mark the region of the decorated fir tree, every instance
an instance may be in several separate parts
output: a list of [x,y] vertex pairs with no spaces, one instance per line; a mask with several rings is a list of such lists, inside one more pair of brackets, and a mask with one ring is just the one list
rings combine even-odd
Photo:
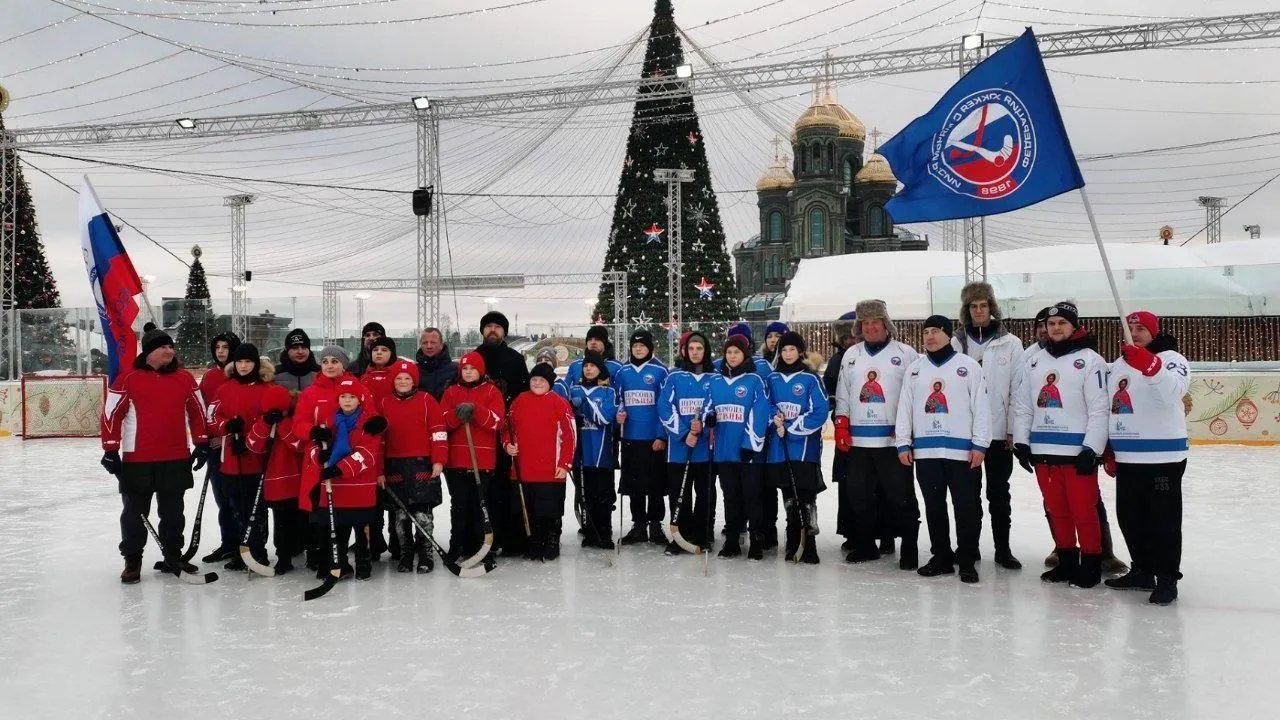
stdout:
[[196,244],[191,250],[193,261],[190,267],[185,296],[177,326],[172,329],[178,355],[188,367],[198,367],[209,361],[209,341],[217,333],[216,318],[212,310],[205,271],[200,259],[203,250]]
[[[665,99],[646,99],[653,91],[646,86],[636,100],[623,168],[620,176],[604,271],[627,271],[629,294],[628,321],[634,326],[649,326],[660,343],[667,335],[661,328],[668,323],[667,230],[668,216],[666,183],[654,182],[654,169],[666,168],[692,169],[695,181],[682,184],[683,324],[711,335],[722,331],[728,322],[738,317],[729,259],[717,201],[712,185],[703,136],[691,95]],[[670,0],[656,0],[642,73],[644,78],[673,76],[685,60]],[[592,317],[610,321],[614,310],[612,284],[603,283]],[[673,336],[681,330],[668,328]]]

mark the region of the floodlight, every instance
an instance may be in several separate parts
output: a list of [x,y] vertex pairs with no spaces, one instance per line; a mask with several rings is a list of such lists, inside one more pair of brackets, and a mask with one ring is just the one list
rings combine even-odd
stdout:
[[983,33],[973,34],[962,36],[962,46],[964,50],[975,50],[983,48],[985,45],[985,38]]
[[692,66],[688,64],[684,64],[676,67],[676,74],[677,78],[686,79],[691,77],[693,73]]
[[415,109],[422,111],[429,109],[430,105],[430,99],[426,96],[417,96],[411,99]]
[[175,122],[179,128],[186,130],[194,130],[196,127],[196,120],[193,118],[178,118]]

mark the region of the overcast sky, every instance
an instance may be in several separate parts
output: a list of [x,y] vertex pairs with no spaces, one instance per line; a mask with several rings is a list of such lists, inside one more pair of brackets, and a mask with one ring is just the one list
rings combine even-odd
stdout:
[[[652,17],[650,0],[448,0],[280,0],[258,3],[199,0],[28,0],[7,3],[0,35],[0,81],[14,96],[5,118],[9,128],[282,111],[433,96],[509,91],[634,76],[644,43],[626,51]],[[248,254],[254,298],[297,298],[303,323],[318,325],[320,280],[412,277],[415,263],[412,217],[404,195],[275,186],[128,170],[27,153],[24,159],[74,187],[88,171],[109,210],[131,222],[166,250],[129,228],[122,235],[142,274],[156,275],[152,297],[183,295],[186,270],[170,253],[188,261],[191,244],[203,246],[214,297],[229,296],[229,212],[221,197],[244,191],[258,194],[248,213]],[[444,123],[442,162],[446,192],[582,195],[570,198],[449,198],[445,272],[598,272],[603,259],[631,107],[619,105]],[[675,0],[676,20],[718,61],[741,65],[950,43],[973,30],[1013,36],[1028,24],[1041,34],[1071,29],[1275,9],[1265,0],[1162,0],[1055,2],[1047,0]],[[1280,40],[1049,60],[1051,75],[1077,154],[1081,157],[1275,132],[1280,114]],[[404,190],[416,185],[413,128],[383,127],[256,138],[50,149],[51,153],[222,175]],[[1220,194],[1234,203],[1280,170],[1280,136],[1247,142],[1082,164],[1104,233],[1110,241],[1151,242],[1164,223],[1182,240],[1204,224],[1195,196]],[[811,100],[807,86],[698,100],[716,190],[731,246],[758,231],[753,184],[772,158],[772,138],[786,131]],[[867,125],[891,135],[930,106],[956,77],[940,70],[841,84],[839,100]],[[26,166],[50,259],[66,306],[87,305],[90,298],[79,251],[74,192]],[[1077,199],[1065,197],[988,222],[992,249],[1090,239]],[[535,333],[551,322],[584,322],[590,284],[495,292],[502,308]],[[1244,224],[1262,224],[1265,238],[1280,234],[1280,181],[1235,209],[1223,223],[1224,240],[1242,240]],[[376,292],[365,313],[394,329],[414,326],[412,296]],[[457,318],[469,328],[486,308],[483,295],[456,297]],[[290,311],[287,300],[260,300],[254,310]],[[354,326],[354,301],[343,300],[343,327]],[[915,228],[937,240],[936,226]]]

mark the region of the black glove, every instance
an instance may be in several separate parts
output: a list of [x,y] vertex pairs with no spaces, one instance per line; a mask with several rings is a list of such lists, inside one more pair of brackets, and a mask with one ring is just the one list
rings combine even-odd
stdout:
[[198,471],[204,467],[208,459],[210,450],[209,445],[206,443],[195,446],[190,456],[191,466],[193,471]]
[[313,442],[320,443],[330,443],[333,437],[332,432],[329,428],[321,426],[314,426],[310,433],[310,438]]
[[266,423],[270,426],[278,425],[282,420],[285,414],[280,410],[274,409],[264,413],[263,418]]
[[456,406],[454,411],[457,418],[462,422],[467,423],[474,417],[475,405],[472,403],[461,403]]
[[225,431],[229,434],[239,434],[243,433],[245,424],[243,418],[237,416],[226,422],[225,426]]
[[756,454],[753,450],[746,448],[740,448],[739,454],[740,462],[744,464],[753,462]]
[[231,440],[231,446],[233,454],[237,456],[245,455],[249,450],[243,436],[233,436]]
[[321,487],[318,483],[307,492],[311,501],[312,507],[317,509],[320,507]]
[[1015,443],[1012,448],[1013,454],[1018,461],[1020,465],[1026,472],[1034,474],[1034,469],[1031,461],[1032,457],[1030,448],[1027,444]]
[[318,451],[318,460],[321,465],[326,464],[332,452],[330,448],[326,447]]
[[321,479],[334,479],[342,476],[342,471],[335,465],[330,467],[325,468],[321,474]]
[[381,416],[374,416],[366,421],[363,427],[365,432],[375,435],[382,433],[387,429],[388,423],[385,417]]
[[1098,458],[1096,452],[1088,446],[1084,446],[1076,458],[1075,463],[1075,469],[1078,474],[1083,475],[1089,475],[1097,472]]
[[703,419],[703,425],[708,428],[712,428],[716,426],[717,422],[717,417],[715,413],[711,413]]
[[100,462],[107,472],[113,475],[119,475],[123,469],[121,457],[118,451],[105,451]]

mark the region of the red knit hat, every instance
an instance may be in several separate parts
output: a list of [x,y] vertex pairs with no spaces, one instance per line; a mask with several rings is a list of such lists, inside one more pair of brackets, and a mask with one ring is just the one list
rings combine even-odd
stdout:
[[392,366],[392,380],[402,373],[409,375],[412,379],[415,386],[418,384],[420,375],[416,363],[404,359],[400,359]]
[[1131,313],[1127,316],[1126,320],[1128,324],[1139,324],[1146,328],[1153,336],[1159,333],[1159,317],[1148,311],[1140,310]]
[[459,362],[459,370],[469,367],[475,368],[482,377],[485,374],[486,370],[484,359],[478,352],[472,351],[462,356]]
[[264,411],[278,410],[282,412],[288,411],[292,405],[293,398],[287,389],[282,386],[274,384],[269,384],[264,392],[261,404]]
[[729,335],[724,344],[725,351],[730,347],[736,347],[745,355],[749,356],[751,347],[750,342],[747,337],[741,334]]

